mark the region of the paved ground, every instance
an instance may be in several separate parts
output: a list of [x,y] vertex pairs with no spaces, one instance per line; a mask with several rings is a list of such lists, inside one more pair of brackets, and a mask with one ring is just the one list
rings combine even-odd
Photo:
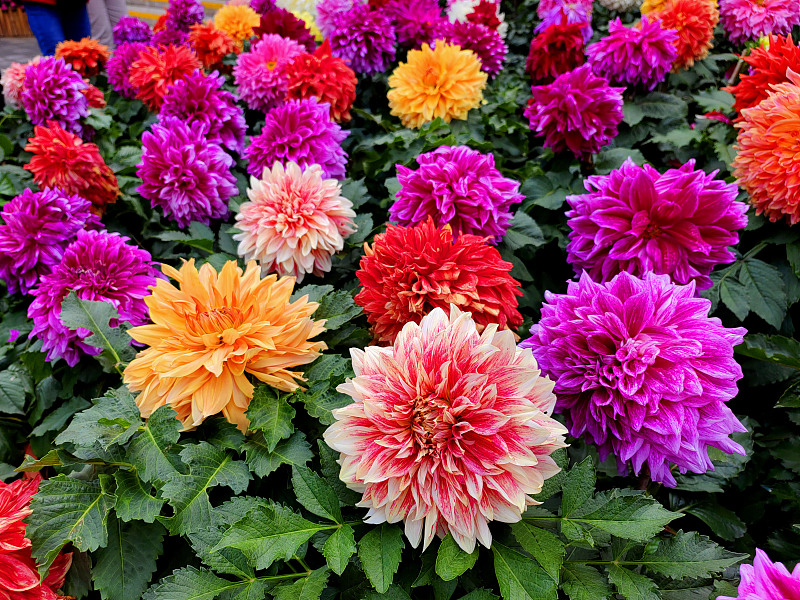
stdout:
[[18,38],[1,37],[0,40],[0,70],[5,69],[12,62],[24,62],[40,54],[38,46],[34,37]]

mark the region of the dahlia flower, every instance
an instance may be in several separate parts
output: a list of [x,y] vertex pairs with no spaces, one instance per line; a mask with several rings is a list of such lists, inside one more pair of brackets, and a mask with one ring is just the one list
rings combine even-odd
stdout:
[[623,271],[607,283],[596,283],[584,272],[578,282],[569,282],[566,294],[546,293],[540,322],[531,329],[531,337],[520,345],[532,349],[544,373],[556,380],[557,412],[564,412],[571,434],[597,446],[602,461],[613,452],[621,474],[626,472],[629,460],[637,476],[645,464],[652,480],[673,487],[676,483],[670,468],[673,463],[680,472],[704,473],[714,468],[706,452],[709,445],[728,453],[745,454],[744,449],[728,437],[730,433],[747,431],[725,404],[738,393],[736,383],[743,375],[733,356],[733,347],[741,343],[746,330],[742,328],[726,329],[717,318],[708,317],[711,301],[695,297],[695,283],[683,286],[672,283],[667,275],[645,274],[644,280]]
[[56,47],[54,57],[61,58],[77,72],[86,77],[97,75],[102,69],[109,57],[108,46],[102,44],[98,41],[89,37],[85,37],[79,41],[68,40],[60,41]]
[[284,38],[290,39],[296,41],[307,52],[314,52],[316,47],[316,43],[312,32],[305,22],[286,10],[277,8],[262,15],[259,24],[254,30],[255,35],[262,37],[268,34],[276,34]]
[[293,275],[299,284],[309,272],[319,277],[331,270],[331,256],[344,248],[344,239],[356,231],[351,201],[341,196],[341,187],[335,179],[323,179],[321,167],[315,164],[302,169],[294,162],[288,162],[285,168],[277,161],[272,169],[265,168],[261,178],[252,177],[248,197],[250,201],[242,204],[236,217],[239,232],[232,237],[239,242],[238,253],[246,261],[257,260],[264,274],[275,272],[281,275]]
[[86,97],[89,108],[94,108],[101,109],[107,106],[103,92],[93,85],[88,82],[85,78],[86,87],[81,90],[81,93]]
[[598,4],[606,8],[611,11],[622,12],[632,12],[638,9],[642,1],[643,0],[598,0]]
[[610,87],[607,80],[592,73],[590,65],[585,64],[558,77],[551,84],[531,87],[533,96],[523,114],[530,120],[530,127],[538,137],[545,137],[544,146],[559,152],[569,149],[577,158],[584,160],[611,141],[618,133],[617,128],[623,117],[622,107],[623,103],[622,94],[624,88]]
[[32,172],[36,183],[41,187],[53,187],[68,195],[76,194],[92,202],[92,212],[101,216],[105,211],[106,205],[116,202],[119,191],[116,176],[105,163],[96,145],[92,143],[85,143],[77,136],[66,131],[57,123],[50,121],[48,127],[36,126],[34,130],[35,136],[30,138],[25,150],[34,154],[29,163],[23,168]]
[[435,535],[451,534],[462,549],[471,554],[477,541],[489,548],[492,542],[488,521],[518,522],[527,506],[538,504],[531,496],[540,492],[544,481],[561,470],[549,455],[564,444],[566,429],[551,416],[555,400],[550,379],[544,378],[530,352],[516,347],[513,333],[489,324],[480,334],[471,316],[452,305],[449,314],[437,307],[418,323],[406,323],[391,348],[372,347],[351,350],[355,377],[336,388],[355,402],[332,412],[336,422],[323,433],[327,446],[340,453],[340,480],[363,496],[357,506],[369,509],[364,521],[372,523],[405,521],[405,534],[412,546],[428,546]]
[[118,46],[124,43],[142,42],[147,43],[152,39],[153,32],[148,24],[144,21],[136,17],[125,15],[124,14],[113,28],[113,40],[115,45]]
[[482,70],[491,76],[495,76],[501,71],[508,49],[503,39],[498,32],[483,25],[467,21],[463,22],[447,23],[440,27],[440,38],[444,37],[447,42],[460,46],[464,50],[472,50],[480,60]]
[[232,5],[228,4],[219,9],[214,16],[214,24],[218,29],[227,33],[240,45],[246,40],[253,36],[253,30],[259,24],[261,19],[258,13],[246,5]]
[[24,88],[25,74],[27,67],[40,61],[42,57],[36,57],[25,63],[12,62],[2,73],[0,80],[0,86],[2,87],[4,100],[7,105],[13,108],[19,108],[21,105],[21,95]]
[[77,195],[67,195],[56,189],[45,188],[41,193],[27,189],[3,206],[0,216],[2,220],[0,227],[0,279],[5,281],[10,294],[20,293],[25,294],[37,284],[41,275],[48,273],[61,262],[65,248],[75,237],[78,231],[86,227],[98,229],[101,225],[99,220],[91,211],[91,202]]
[[266,112],[282,103],[286,96],[288,84],[286,73],[286,68],[293,58],[303,53],[303,48],[295,41],[273,34],[268,34],[252,46],[250,51],[242,53],[238,58],[234,71],[235,82],[238,88],[239,95],[249,108]]
[[290,13],[298,19],[302,21],[313,37],[315,42],[321,42],[325,39],[321,31],[317,25],[313,15],[307,11],[294,11]]
[[717,171],[708,174],[694,168],[694,160],[661,174],[648,165],[639,167],[629,159],[621,167],[606,175],[590,176],[583,182],[589,194],[567,196],[567,200],[572,209],[566,213],[570,229],[567,259],[573,266],[578,275],[584,270],[596,281],[604,282],[623,271],[641,277],[648,271],[669,275],[673,282],[682,285],[694,281],[698,289],[708,289],[713,285],[709,275],[717,265],[732,263],[736,256],[727,248],[738,243],[738,231],[747,225],[747,205],[737,201],[738,187],[715,178]]
[[314,100],[289,100],[284,105],[267,112],[260,135],[251,138],[251,143],[246,152],[248,163],[247,170],[250,175],[260,178],[265,168],[271,168],[276,161],[285,165],[289,162],[297,162],[302,168],[316,163],[321,167],[324,178],[344,179],[347,156],[340,144],[349,133],[330,119],[330,105],[318,103]]
[[651,13],[654,19],[660,19],[662,28],[675,30],[678,34],[678,39],[674,42],[679,53],[673,65],[673,71],[677,72],[683,69],[691,68],[696,61],[705,58],[713,44],[714,29],[719,19],[719,12],[713,0],[668,0],[664,8],[660,11]]
[[259,14],[262,15],[276,8],[275,0],[250,0],[249,6]]
[[205,15],[205,11],[200,0],[169,0],[164,27],[165,31],[173,30],[188,33],[192,25],[201,23]]
[[418,0],[410,4],[405,0],[391,0],[383,10],[390,12],[395,28],[399,45],[404,48],[420,48],[423,43],[433,44],[441,27],[449,21],[443,16],[436,0]]
[[229,68],[223,64],[223,60],[227,55],[240,52],[240,48],[234,39],[225,32],[215,28],[213,22],[209,21],[204,23],[192,25],[187,41],[206,70],[217,69],[223,70]]
[[740,581],[736,598],[719,596],[717,600],[800,600],[800,564],[795,566],[791,574],[781,562],[773,563],[762,549],[757,549],[752,565],[744,564],[740,566]]
[[594,72],[612,82],[628,86],[640,86],[648,90],[652,90],[665,79],[678,54],[675,44],[679,36],[673,29],[663,29],[658,19],[651,22],[645,14],[641,20],[639,27],[626,28],[618,18],[609,23],[609,35],[588,47],[587,56]]
[[463,50],[457,45],[444,42],[436,44],[435,49],[423,43],[422,49],[408,51],[407,62],[401,62],[388,79],[389,91],[387,96],[392,115],[399,116],[403,125],[410,128],[419,128],[425,123],[440,117],[446,122],[456,119],[466,120],[468,111],[478,107],[483,99],[483,91],[487,82],[487,74],[481,70],[481,62],[472,50]]
[[[566,3],[565,0],[540,0],[538,3],[536,8],[538,17],[543,18],[549,13],[558,8]],[[568,3],[573,7],[577,6],[590,13],[593,11],[593,0],[574,0]]]
[[560,0],[553,5],[551,9],[544,13],[540,12],[541,21],[534,30],[536,34],[543,32],[549,27],[556,25],[564,25],[573,24],[580,25],[580,31],[583,37],[584,43],[588,42],[593,32],[591,25],[591,3],[588,7],[584,4],[579,2],[571,2]]
[[189,36],[188,32],[178,29],[171,29],[165,29],[155,32],[150,44],[156,47],[173,45],[174,46],[182,46],[188,44]]
[[149,46],[142,42],[124,42],[119,44],[112,54],[106,66],[108,81],[112,88],[121,95],[127,98],[135,98],[136,94],[136,89],[131,84],[129,78],[131,65],[138,59],[142,51]]
[[401,186],[394,203],[389,210],[391,219],[401,225],[417,225],[431,217],[437,226],[450,225],[456,235],[473,234],[490,238],[497,244],[508,229],[512,217],[511,206],[522,201],[525,197],[519,193],[520,183],[502,176],[495,166],[493,154],[483,154],[466,146],[440,146],[437,150],[419,155],[416,160],[419,165],[417,171],[397,164],[398,180]]
[[201,66],[195,54],[188,47],[169,45],[161,48],[148,47],[142,50],[138,59],[133,62],[130,68],[129,80],[132,87],[137,88],[136,97],[142,101],[152,111],[157,111],[161,105],[164,95],[169,87],[175,82],[192,73]]
[[737,137],[736,156],[732,164],[738,184],[747,191],[757,214],[764,214],[773,222],[785,217],[792,226],[800,221],[800,187],[797,183],[800,172],[800,163],[797,159],[797,142],[794,133],[800,125],[800,75],[789,70],[787,74],[791,82],[774,85],[772,94],[756,106],[741,111],[743,120],[735,125],[740,129]]
[[800,0],[719,0],[719,15],[723,26],[731,42],[735,44],[742,44],[747,41],[756,39],[767,34],[786,35],[790,33],[793,27],[800,24]]
[[149,132],[145,132],[142,137],[143,151],[141,161],[138,165],[137,176],[143,180],[137,191],[146,199],[151,200],[151,206],[161,208],[165,216],[177,222],[180,228],[186,227],[192,222],[209,224],[212,219],[222,219],[228,215],[228,200],[238,193],[235,176],[230,172],[235,162],[220,146],[207,140],[205,136],[206,130],[202,122],[187,123],[175,117],[165,117],[161,122],[154,124]]
[[581,33],[582,23],[556,24],[551,25],[535,36],[531,42],[530,48],[526,63],[526,72],[535,83],[550,83],[557,77],[583,64],[585,60],[584,41]]
[[92,333],[82,328],[71,330],[60,320],[63,299],[73,290],[81,300],[104,301],[113,304],[119,316],[119,321],[110,325],[117,326],[118,322],[127,321],[134,325],[141,325],[148,322],[148,311],[143,299],[147,294],[148,286],[155,284],[157,273],[152,264],[150,254],[141,248],[126,243],[129,238],[105,231],[79,230],[75,241],[67,247],[59,264],[48,274],[42,275],[38,287],[30,292],[34,299],[28,310],[28,317],[33,320],[32,338],[38,338],[43,342],[41,350],[47,353],[46,361],[63,358],[69,366],[74,366],[83,355],[99,355],[103,349],[86,344],[83,340]]
[[320,103],[330,104],[330,117],[337,122],[350,121],[350,109],[356,97],[357,80],[354,73],[343,60],[332,55],[329,43],[326,39],[313,54],[300,54],[285,68],[288,83],[286,99],[314,99]]
[[362,288],[354,299],[362,307],[371,325],[374,337],[379,343],[391,344],[407,322],[418,322],[435,308],[447,309],[450,303],[471,314],[480,332],[489,324],[498,324],[501,329],[520,326],[523,319],[517,309],[517,296],[521,295],[518,282],[510,275],[511,263],[504,261],[497,250],[483,237],[466,233],[454,238],[451,227],[437,228],[429,216],[423,223],[410,227],[388,225],[386,232],[376,235],[372,247],[366,244],[357,275]]
[[23,87],[20,97],[20,103],[34,125],[44,125],[50,122],[57,122],[68,131],[80,135],[84,133],[83,119],[89,116],[88,99],[80,92],[87,86],[82,77],[60,58],[47,56],[26,68]]
[[[652,13],[656,13],[662,10],[666,7],[668,0],[643,0],[640,7],[640,11],[642,15],[651,15]],[[714,0],[715,4],[716,6],[716,0]]]
[[383,72],[395,58],[396,33],[393,25],[388,17],[377,11],[372,11],[368,5],[361,4],[353,6],[350,11],[339,14],[335,22],[335,27],[329,38],[333,54],[345,60],[356,73],[368,75]]
[[504,40],[507,34],[508,25],[505,21],[504,14],[500,12],[500,2],[496,0],[448,0],[448,4],[446,13],[447,17],[450,22],[470,22],[484,25],[498,32]]
[[277,0],[276,4],[279,8],[293,12],[308,12],[313,14],[316,9],[316,4],[317,0]]
[[329,38],[337,27],[336,23],[339,17],[350,11],[357,5],[365,4],[364,0],[319,0],[316,9],[316,21],[324,37]]
[[33,479],[24,478],[8,483],[0,482],[0,549],[0,597],[9,600],[55,600],[62,597],[55,592],[64,586],[66,573],[70,568],[72,560],[72,553],[59,553],[51,565],[47,577],[41,579],[38,570],[38,566],[32,555],[31,541],[25,537],[26,527],[23,519],[31,514],[30,502],[33,495],[37,493],[42,476],[37,473]]
[[282,391],[294,392],[303,376],[290,368],[313,362],[327,346],[323,343],[308,340],[324,331],[323,321],[314,321],[311,317],[318,305],[304,296],[290,303],[295,279],[273,275],[261,279],[257,262],[251,261],[244,272],[232,261],[228,261],[219,273],[207,262],[198,271],[192,258],[177,270],[163,263],[162,272],[177,281],[177,286],[160,278],[145,299],[153,324],[132,328],[128,332],[134,340],[147,346],[125,369],[123,379],[132,392],[142,392],[135,398],[143,417],[149,417],[159,406],[168,405],[175,410],[185,429],[192,429],[208,417],[220,413],[244,432],[250,424],[245,412],[253,395],[254,387],[247,375]]
[[200,124],[204,135],[209,142],[222,146],[241,155],[244,151],[244,141],[246,125],[242,109],[236,104],[237,100],[233,94],[222,89],[225,79],[215,71],[208,75],[198,70],[171,85],[165,94],[159,114],[159,118],[174,117],[192,127],[196,122]]

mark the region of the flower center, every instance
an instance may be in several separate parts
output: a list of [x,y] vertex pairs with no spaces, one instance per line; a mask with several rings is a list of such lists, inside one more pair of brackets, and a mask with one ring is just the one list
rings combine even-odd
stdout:
[[436,69],[432,67],[428,67],[425,72],[423,76],[423,84],[429,87],[434,88],[438,87],[438,73]]
[[243,322],[243,315],[239,309],[231,307],[221,307],[201,312],[194,316],[189,325],[202,339],[206,346],[215,346],[222,342],[229,345],[241,337],[237,329]]
[[414,439],[420,450],[420,454],[438,456],[439,450],[447,441],[450,436],[451,429],[456,421],[454,417],[450,412],[450,404],[444,399],[434,396],[418,397],[415,401],[411,419],[411,425]]
[[267,69],[271,71],[274,70],[277,64],[277,61],[272,60],[272,61],[267,62],[265,66],[267,67]]
[[647,240],[656,238],[662,235],[663,231],[656,223],[650,222],[646,227],[644,232],[642,234],[642,238],[647,239]]
[[602,357],[598,366],[598,378],[604,387],[615,388],[630,396],[639,391],[643,384],[645,374],[649,366],[655,362],[659,353],[658,344],[647,335],[640,335],[634,338],[630,338],[620,345],[614,354]]

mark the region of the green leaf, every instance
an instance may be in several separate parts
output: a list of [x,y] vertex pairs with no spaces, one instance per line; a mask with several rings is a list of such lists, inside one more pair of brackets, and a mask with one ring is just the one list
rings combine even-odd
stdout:
[[161,406],[151,415],[142,431],[132,441],[128,449],[127,459],[136,467],[139,476],[146,482],[163,482],[178,476],[179,472],[175,465],[180,462],[173,448],[180,436],[181,423],[177,418],[175,411],[170,406]]
[[258,506],[228,529],[213,551],[219,551],[225,548],[235,548],[240,549],[256,569],[265,569],[278,559],[288,560],[304,542],[317,532],[332,529],[331,525],[318,525],[307,520],[285,507],[276,504],[271,506]]
[[46,467],[67,465],[76,463],[76,459],[63,450],[55,449],[50,451],[40,459],[33,459],[30,455],[26,455],[21,466],[14,470],[21,472],[37,472]]
[[293,433],[294,429],[292,422],[296,412],[288,403],[285,396],[270,386],[262,385],[256,387],[254,394],[246,414],[250,421],[250,430],[263,432],[263,436],[269,452],[273,451],[281,439],[287,438]]
[[644,164],[645,160],[644,156],[639,150],[627,148],[608,148],[597,153],[595,157],[594,163],[596,171],[601,174],[606,174],[611,172],[612,170],[617,169],[629,158],[635,163],[639,165]]
[[352,526],[345,524],[333,532],[326,541],[323,547],[322,551],[331,570],[338,575],[342,574],[347,566],[350,558],[356,551],[356,545]]
[[17,365],[13,365],[0,373],[0,413],[13,414],[25,414],[25,409],[26,392],[32,388],[32,383],[29,374]]
[[95,405],[75,415],[69,425],[55,440],[56,444],[72,443],[79,448],[92,448],[96,445],[105,450],[113,444],[124,445],[135,435],[142,423],[139,410],[131,393],[125,387],[108,391],[104,397],[95,400]]
[[[730,436],[732,440],[742,445],[746,452],[744,456],[735,453],[729,454],[713,447],[708,447],[708,455],[714,466],[714,470],[703,474],[688,473],[684,474],[676,474],[676,485],[675,489],[688,491],[716,493],[723,492],[728,482],[742,472],[753,453],[753,444],[750,432],[737,432]],[[752,428],[747,419],[743,418],[743,424],[750,429]]]
[[503,238],[503,243],[513,250],[517,250],[523,247],[528,246],[538,247],[544,245],[546,242],[544,235],[540,227],[532,217],[521,211],[517,211],[511,221],[510,226]]
[[692,142],[699,141],[702,137],[700,132],[687,125],[673,129],[663,134],[653,134],[650,140],[654,143],[665,143],[677,148],[681,148],[689,146]]
[[462,597],[458,600],[498,600],[498,596],[494,594],[483,588],[479,588]]
[[473,567],[478,557],[479,551],[476,547],[472,553],[468,553],[459,547],[452,535],[448,534],[442,541],[438,550],[435,569],[437,574],[445,581],[449,581],[458,577]]
[[209,252],[213,252],[213,233],[210,239],[201,237],[197,237],[193,235],[177,231],[164,231],[153,236],[160,240],[169,242],[176,241],[191,247],[197,248]]
[[779,270],[776,267],[754,258],[749,258],[742,263],[739,275],[739,280],[744,287],[746,296],[751,310],[776,329],[780,328],[785,316],[788,302],[785,284]]
[[211,504],[208,495],[208,489],[221,485],[229,487],[236,493],[241,493],[246,489],[251,478],[249,470],[243,462],[234,460],[228,455],[205,441],[185,447],[180,454],[183,462],[189,466],[189,474],[171,478],[161,487],[161,493],[174,509],[174,515],[170,517],[160,517],[159,520],[166,525],[172,534],[184,534],[198,528],[205,528],[210,521]]
[[741,537],[746,533],[747,529],[745,524],[734,512],[723,507],[717,504],[707,503],[686,509],[686,512],[700,519],[707,524],[714,534],[728,541],[732,541]]
[[650,578],[615,564],[608,566],[608,574],[609,580],[626,600],[659,600],[660,598],[656,584]]
[[641,122],[645,115],[641,108],[636,104],[626,101],[623,106],[623,115],[624,113],[623,121],[631,127]]
[[593,566],[578,563],[566,562],[563,569],[563,588],[571,600],[603,600],[609,598],[613,591],[603,575]]
[[571,468],[568,472],[565,480],[562,485],[562,496],[561,509],[562,517],[569,517],[574,511],[585,503],[591,497],[595,487],[595,471],[591,457],[587,457],[581,462]]
[[312,316],[315,320],[326,319],[325,326],[326,330],[334,330],[358,316],[362,313],[362,308],[355,303],[353,296],[349,291],[343,290],[337,290],[324,295],[319,301],[319,305]]
[[338,392],[331,385],[330,381],[317,381],[310,385],[306,391],[299,391],[295,393],[296,398],[303,402],[308,413],[319,420],[324,425],[331,425],[335,420],[332,414],[332,410],[348,405],[352,402],[352,398],[344,394]]
[[494,557],[494,568],[502,598],[506,600],[557,600],[557,584],[547,572],[529,558],[514,550],[500,544],[495,541],[491,547]]
[[84,481],[73,479],[64,475],[59,475],[51,479],[42,481],[38,492],[31,501],[32,514],[26,518],[26,536],[31,540],[33,548],[32,554],[39,566],[39,572],[44,576],[62,548],[70,542],[80,550],[93,551],[105,546],[108,540],[106,526],[109,511],[114,503],[114,496],[107,493],[99,481]]
[[637,100],[636,104],[644,116],[657,119],[676,118],[684,118],[688,113],[688,106],[685,101],[675,96],[669,94],[657,92],[652,92],[642,98]]
[[112,319],[118,320],[119,316],[114,306],[110,302],[85,300],[78,298],[75,292],[70,292],[62,303],[60,319],[71,331],[80,328],[88,329],[93,333],[81,342],[103,349],[102,354],[97,357],[104,369],[110,371],[115,370],[120,371],[122,364],[131,360],[135,353],[130,344],[131,338],[122,326],[112,327],[108,324]]
[[733,110],[734,96],[729,92],[719,89],[712,89],[691,96],[700,106],[705,112],[713,111],[730,112]]
[[327,568],[321,568],[313,571],[307,576],[289,585],[284,585],[279,587],[274,590],[274,596],[275,600],[318,600],[327,583],[330,572]]
[[342,524],[342,516],[338,499],[334,490],[318,475],[306,467],[292,467],[292,485],[298,502],[315,515],[337,522]]
[[146,589],[152,575],[156,569],[156,559],[162,553],[163,526],[156,524],[147,524],[138,522],[124,523],[116,518],[112,513],[108,519],[108,545],[96,552],[93,573],[94,587],[99,591],[103,599],[126,600],[139,600]]
[[685,533],[679,530],[674,537],[661,540],[657,546],[644,556],[640,562],[651,572],[673,579],[707,577],[743,560],[748,555],[732,553],[719,546],[704,536],[700,536],[697,532]]
[[800,341],[779,335],[749,334],[744,337],[744,342],[734,349],[737,354],[781,365],[800,370]]
[[560,573],[566,551],[564,543],[554,534],[527,521],[524,520],[511,525],[512,531],[517,541],[524,550],[532,555],[536,560],[557,583],[560,578]]
[[572,513],[569,518],[594,528],[598,528],[616,536],[641,542],[649,541],[652,537],[662,531],[665,525],[682,515],[663,508],[658,502],[638,491],[616,489],[599,493]]
[[165,501],[150,494],[149,485],[145,488],[135,471],[127,471],[120,469],[114,475],[116,486],[115,493],[116,497],[115,510],[120,519],[124,521],[141,520],[152,524],[160,513]]
[[400,528],[394,525],[383,523],[369,531],[358,543],[358,555],[365,573],[375,589],[382,594],[387,591],[399,566],[404,545]]
[[725,306],[742,322],[750,312],[750,307],[748,303],[746,290],[742,283],[732,277],[728,277],[720,281],[719,289],[720,299]]
[[365,597],[364,600],[412,600],[411,596],[401,587],[395,584],[394,584],[389,587],[387,591],[383,593],[379,593],[373,590],[370,590]]
[[278,443],[271,453],[262,433],[258,432],[248,437],[243,446],[246,456],[245,461],[253,472],[260,477],[265,477],[274,471],[282,464],[288,464],[296,466],[303,466],[314,457],[310,446],[301,431],[296,431],[291,437]]
[[234,583],[218,577],[206,569],[198,569],[194,567],[187,567],[176,571],[171,575],[161,580],[159,584],[153,586],[142,596],[142,600],[213,600],[226,591],[241,587],[243,582]]
[[40,436],[47,432],[60,429],[77,412],[90,406],[89,402],[79,397],[74,397],[63,404],[47,415],[31,432],[31,436]]

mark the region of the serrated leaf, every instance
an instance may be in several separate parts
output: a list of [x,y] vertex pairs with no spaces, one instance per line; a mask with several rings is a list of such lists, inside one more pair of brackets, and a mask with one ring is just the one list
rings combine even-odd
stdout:
[[[730,436],[733,441],[741,445],[746,450],[746,455],[735,454],[729,454],[713,447],[708,447],[708,455],[714,466],[714,470],[703,474],[686,473],[676,475],[676,489],[697,492],[705,492],[714,493],[723,492],[726,483],[742,472],[753,453],[753,444],[750,432],[737,432]],[[743,424],[751,429],[746,418],[742,418]]]
[[705,503],[687,509],[686,512],[698,518],[708,525],[715,535],[727,541],[732,541],[741,537],[746,533],[747,527],[743,521],[732,511],[725,508],[719,505],[710,503]]
[[275,600],[318,600],[327,583],[330,572],[327,568],[321,568],[313,571],[307,576],[289,585],[282,585],[274,590],[274,596]]
[[514,550],[495,542],[491,546],[494,557],[494,568],[502,598],[506,600],[557,600],[557,584],[547,572],[529,558]]
[[55,440],[56,444],[72,443],[79,448],[92,448],[97,445],[105,450],[113,444],[125,444],[135,435],[142,423],[139,410],[131,393],[125,387],[108,391],[104,397],[96,399],[96,405],[75,415],[69,425]]
[[158,524],[147,524],[139,522],[123,523],[112,512],[108,520],[108,544],[94,554],[95,563],[92,571],[94,586],[100,593],[103,599],[124,600],[139,600],[146,589],[152,575],[156,569],[156,560],[162,551],[163,527]]
[[597,569],[592,566],[578,563],[566,562],[563,568],[563,589],[567,593],[571,600],[605,600],[614,592],[604,577]]
[[325,542],[322,551],[331,570],[339,576],[343,573],[349,562],[350,557],[355,553],[357,548],[354,537],[354,531],[352,526],[345,524],[333,532]]
[[115,511],[122,521],[142,520],[147,523],[153,523],[160,513],[165,501],[150,494],[149,490],[144,487],[142,482],[134,471],[126,471],[120,469],[114,475],[116,486],[115,494],[116,498]]
[[39,566],[39,572],[44,576],[62,548],[70,542],[80,550],[93,551],[105,546],[107,542],[106,522],[108,514],[114,503],[114,496],[107,494],[99,481],[81,481],[61,474],[51,479],[42,481],[38,492],[31,501],[32,514],[24,520],[27,524],[26,537],[31,540],[33,549],[32,554]]
[[213,237],[209,239],[177,231],[167,231],[156,234],[154,237],[163,241],[174,241],[182,243],[188,246],[200,249],[209,252],[213,252]]
[[178,476],[179,472],[175,465],[179,460],[177,454],[173,448],[180,437],[181,424],[174,410],[168,406],[161,406],[151,415],[142,431],[132,440],[127,453],[128,460],[136,467],[138,475],[145,481],[160,483]]
[[270,452],[262,433],[258,432],[248,437],[243,446],[246,456],[245,461],[253,472],[260,477],[265,477],[274,471],[282,464],[289,464],[295,466],[303,466],[313,458],[313,452],[302,431],[296,431],[291,437],[278,443],[272,452]]
[[438,549],[435,567],[436,572],[442,580],[449,581],[458,577],[473,567],[478,557],[479,551],[476,547],[472,553],[468,553],[459,547],[452,535],[448,534],[442,541]]
[[162,486],[161,493],[174,509],[174,515],[170,517],[160,517],[159,520],[166,525],[172,534],[185,534],[194,529],[205,528],[210,520],[211,505],[208,495],[208,489],[218,486],[225,486],[240,494],[246,489],[251,477],[249,470],[243,462],[235,460],[206,441],[185,447],[180,454],[183,462],[189,466],[189,474],[173,477]]
[[609,580],[617,589],[620,594],[627,600],[660,600],[658,589],[654,581],[645,576],[615,564],[611,564],[608,568],[608,576]]
[[746,296],[751,310],[775,328],[779,329],[785,317],[788,299],[786,293],[786,287],[780,272],[776,267],[754,258],[749,258],[742,263],[739,274],[739,280],[744,287]]
[[338,499],[334,490],[318,475],[306,467],[292,467],[292,485],[298,502],[315,515],[337,522],[342,524],[342,516]]
[[743,560],[748,555],[732,553],[719,546],[704,536],[700,536],[697,532],[685,533],[679,530],[674,537],[661,540],[656,548],[642,558],[639,562],[652,572],[672,579],[707,577]]
[[187,567],[178,570],[152,587],[142,596],[142,600],[213,600],[224,592],[242,585],[236,584],[218,577],[206,569],[198,569],[194,567]]
[[78,397],[74,397],[67,401],[51,412],[31,431],[31,436],[40,436],[47,432],[57,430],[63,427],[66,422],[75,415],[75,413],[89,407],[90,403],[82,398]]
[[373,590],[369,591],[364,598],[364,600],[412,600],[411,596],[401,587],[395,584],[394,584],[389,587],[387,591],[383,593],[379,593]]
[[329,381],[317,381],[310,385],[307,390],[296,392],[295,397],[304,403],[307,412],[312,416],[316,418],[324,425],[331,425],[335,420],[332,414],[333,410],[347,405],[352,402],[352,398],[344,394],[338,392],[331,385]]
[[25,414],[26,391],[32,387],[30,377],[26,371],[16,365],[12,365],[12,367],[0,372],[0,413],[11,414]]
[[404,545],[400,528],[391,524],[384,523],[375,527],[362,537],[358,544],[358,555],[365,573],[375,589],[382,594],[387,591],[399,566]]
[[649,541],[652,537],[662,531],[665,525],[683,515],[665,509],[659,503],[637,491],[616,489],[597,494],[572,513],[569,518],[594,528],[598,528],[616,536],[641,542]]
[[352,295],[349,291],[343,290],[337,290],[325,294],[319,301],[319,306],[313,314],[315,320],[325,319],[325,330],[335,330],[362,313],[362,307],[356,304]]
[[74,464],[78,460],[61,449],[55,449],[50,451],[40,459],[35,459],[30,455],[26,454],[23,463],[14,471],[23,472],[37,472],[46,467]]
[[296,412],[288,403],[285,396],[270,386],[262,385],[256,387],[254,394],[246,414],[250,422],[250,429],[254,431],[261,431],[269,452],[273,451],[280,440],[287,438],[293,433],[294,429],[292,422]]
[[800,341],[779,335],[749,334],[744,337],[744,342],[734,349],[737,354],[781,365],[800,370]]
[[566,551],[564,543],[554,534],[523,520],[511,525],[512,531],[517,541],[524,550],[532,555],[535,559],[557,583],[560,579],[560,573]]
[[642,98],[637,100],[636,104],[644,115],[644,116],[657,119],[676,118],[681,118],[686,116],[688,112],[688,106],[685,101],[675,96],[669,94],[657,92],[652,92]]
[[745,320],[750,311],[750,306],[748,302],[745,287],[740,281],[732,277],[728,277],[720,281],[719,289],[720,301],[741,321]]
[[595,487],[595,471],[591,457],[587,457],[581,462],[571,468],[568,472],[565,479],[562,484],[562,494],[561,511],[562,517],[568,517],[578,508],[591,497]]

